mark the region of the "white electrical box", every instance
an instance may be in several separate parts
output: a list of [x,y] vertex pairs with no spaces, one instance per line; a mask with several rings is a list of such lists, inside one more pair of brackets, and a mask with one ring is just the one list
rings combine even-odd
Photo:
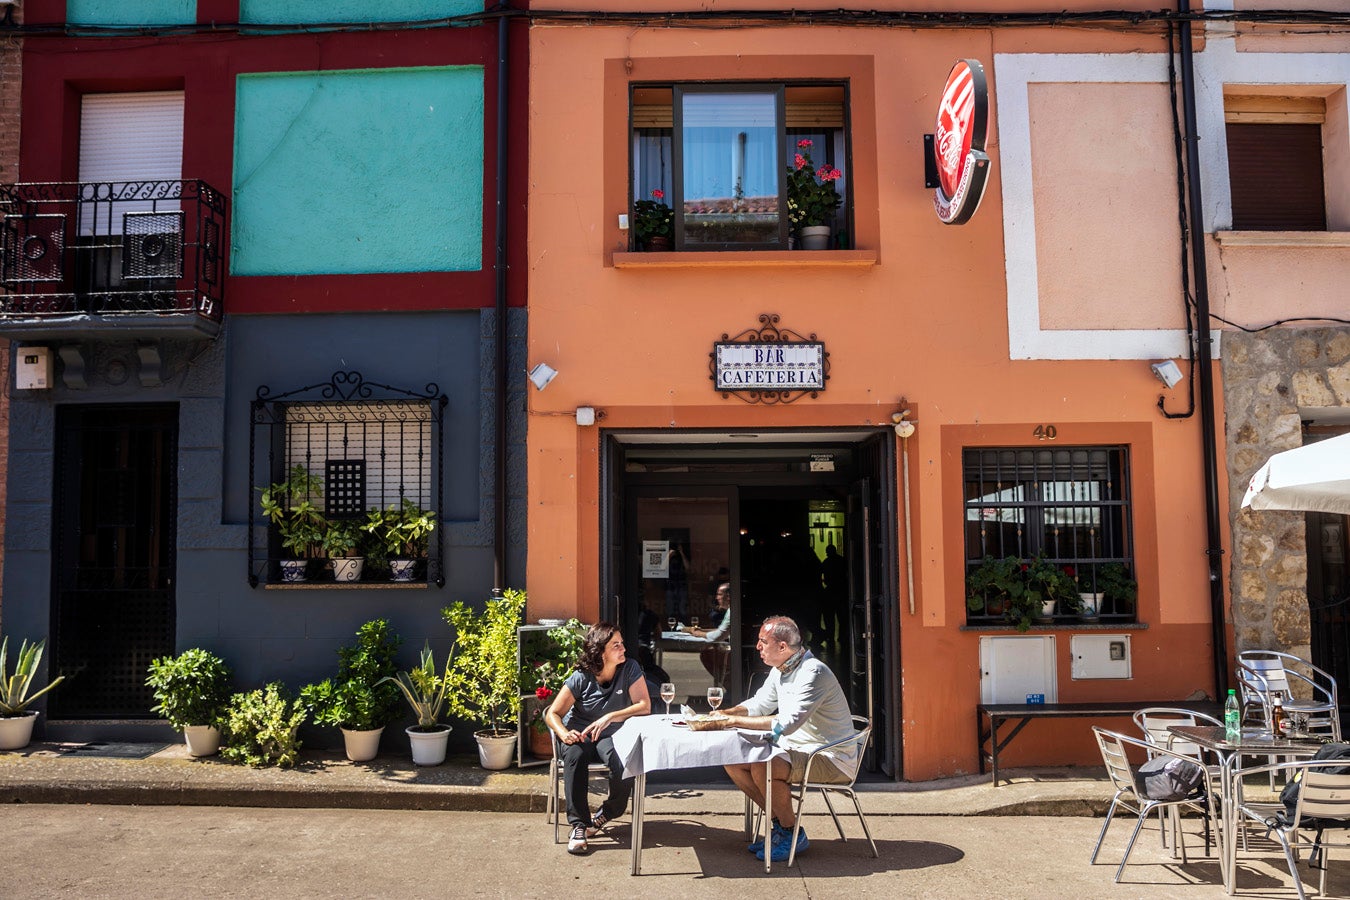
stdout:
[[987,704],[1057,703],[1057,677],[1054,635],[1040,636],[986,636],[980,638],[981,702]]
[[15,387],[19,390],[47,389],[51,387],[53,372],[51,349],[47,347],[19,347],[13,351],[16,357],[15,370]]
[[1131,679],[1131,653],[1130,636],[1126,634],[1076,635],[1071,638],[1072,680],[1107,679]]

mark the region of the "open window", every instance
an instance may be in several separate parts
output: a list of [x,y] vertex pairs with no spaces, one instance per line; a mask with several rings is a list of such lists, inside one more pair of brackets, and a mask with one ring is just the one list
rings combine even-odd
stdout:
[[704,83],[633,84],[630,95],[632,235],[636,250],[649,239],[642,217],[651,214],[651,200],[670,209],[670,236],[673,250],[746,250],[789,249],[799,217],[789,205],[789,173],[808,158],[813,172],[825,168],[841,202],[823,223],[832,227],[831,248],[850,249],[853,216],[849,156],[848,83],[714,82]]

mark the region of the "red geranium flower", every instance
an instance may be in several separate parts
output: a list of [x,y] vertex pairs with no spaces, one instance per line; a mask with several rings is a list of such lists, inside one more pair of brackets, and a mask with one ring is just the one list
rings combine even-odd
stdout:
[[536,689],[535,694],[536,698],[541,701],[549,700],[554,694],[553,690],[545,686],[541,686]]
[[651,191],[651,195],[654,199],[658,200],[662,200],[665,196],[663,191],[658,188]]

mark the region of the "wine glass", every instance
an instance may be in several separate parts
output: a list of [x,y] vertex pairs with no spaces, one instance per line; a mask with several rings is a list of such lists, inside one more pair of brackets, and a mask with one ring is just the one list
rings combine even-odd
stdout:
[[678,623],[677,618],[672,615],[667,618],[668,631],[674,632]]
[[675,685],[672,683],[660,683],[660,696],[666,705],[666,715],[670,716],[670,705],[675,697]]
[[724,688],[717,686],[712,686],[707,689],[707,700],[712,710],[716,712],[720,706],[724,697]]
[[697,629],[699,625],[699,617],[696,615],[692,615],[690,618],[690,627],[693,629]]

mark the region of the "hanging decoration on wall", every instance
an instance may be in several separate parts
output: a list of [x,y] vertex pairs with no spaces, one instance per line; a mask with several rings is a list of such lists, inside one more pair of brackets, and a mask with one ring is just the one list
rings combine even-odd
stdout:
[[944,224],[957,225],[966,223],[980,206],[992,164],[985,151],[989,115],[987,84],[982,64],[978,60],[964,59],[957,62],[949,74],[939,107],[934,144],[939,180],[934,200],[938,217]]
[[760,327],[748,329],[733,336],[724,333],[710,354],[710,378],[724,399],[733,395],[747,402],[768,404],[789,403],[808,395],[816,399],[829,377],[829,355],[815,334],[804,336],[794,331],[779,327],[779,314],[765,313],[759,316]]

